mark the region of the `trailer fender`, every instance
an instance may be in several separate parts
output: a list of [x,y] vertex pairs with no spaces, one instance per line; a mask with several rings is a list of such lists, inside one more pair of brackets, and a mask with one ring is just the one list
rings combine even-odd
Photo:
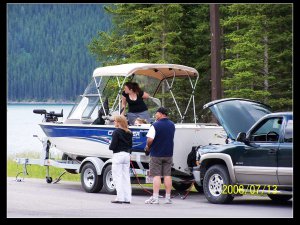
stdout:
[[107,159],[109,160],[105,161],[104,166],[102,167],[104,167],[108,164],[112,164],[112,159]]
[[81,173],[82,168],[85,163],[90,162],[95,166],[97,173],[97,175],[101,175],[103,167],[104,167],[106,163],[107,165],[107,161],[105,162],[99,158],[97,157],[88,157],[86,158],[82,161],[79,169],[79,173]]
[[234,169],[231,157],[227,154],[221,153],[213,153],[209,154],[205,154],[201,156],[200,161],[200,167],[201,167],[207,163],[205,162],[208,162],[212,160],[216,159],[224,161],[228,170],[231,181],[234,183],[236,182],[236,178],[235,176]]

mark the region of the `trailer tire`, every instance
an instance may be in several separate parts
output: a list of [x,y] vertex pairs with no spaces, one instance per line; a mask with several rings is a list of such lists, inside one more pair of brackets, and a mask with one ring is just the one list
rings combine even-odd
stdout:
[[212,203],[221,204],[228,203],[232,201],[234,197],[230,194],[223,194],[223,185],[227,185],[227,186],[231,184],[231,182],[227,168],[224,165],[218,164],[210,167],[206,172],[204,176],[203,185],[203,189],[205,196],[208,201]]
[[190,186],[191,188],[191,183],[176,182],[173,181],[172,183],[172,187],[173,186],[175,190],[180,191],[184,191],[188,189]]
[[[77,174],[76,170],[74,169],[65,169],[66,171],[72,174]],[[69,157],[71,159],[67,154],[63,153],[62,158],[62,160],[67,160]]]
[[103,173],[103,191],[109,194],[116,194],[116,186],[113,180],[112,173],[112,165],[110,164],[106,166]]
[[95,167],[92,162],[88,162],[82,167],[81,176],[81,182],[82,186],[86,192],[91,193],[95,193],[99,192],[102,188],[103,186],[103,182],[102,175],[97,175],[97,172]]
[[199,193],[203,193],[203,186],[199,186],[195,181],[194,186],[195,188]]

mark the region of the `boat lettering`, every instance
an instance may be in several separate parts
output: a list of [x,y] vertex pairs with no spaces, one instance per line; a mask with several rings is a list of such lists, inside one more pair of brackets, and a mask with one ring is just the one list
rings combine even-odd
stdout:
[[133,131],[133,137],[140,137],[140,132],[138,131]]
[[108,135],[112,135],[113,131],[114,130],[109,130],[108,133]]

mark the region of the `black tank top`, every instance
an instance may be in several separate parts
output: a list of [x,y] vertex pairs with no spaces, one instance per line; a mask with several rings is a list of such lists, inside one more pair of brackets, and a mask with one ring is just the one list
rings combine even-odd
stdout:
[[124,93],[126,92],[124,91],[123,90],[122,95],[125,97],[128,104],[129,108],[128,112],[136,113],[141,112],[148,110],[148,109],[142,97],[144,93],[143,91],[140,91],[138,95],[136,100],[132,100],[130,99],[128,94]]

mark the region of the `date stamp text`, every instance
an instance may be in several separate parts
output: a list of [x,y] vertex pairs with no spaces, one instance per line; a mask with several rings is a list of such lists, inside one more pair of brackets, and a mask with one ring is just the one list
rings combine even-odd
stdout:
[[257,195],[262,194],[260,195],[267,194],[277,194],[278,191],[277,188],[279,186],[275,185],[261,185],[257,184],[239,185],[229,185],[223,184],[222,193],[223,194],[243,194],[241,195],[248,194]]

